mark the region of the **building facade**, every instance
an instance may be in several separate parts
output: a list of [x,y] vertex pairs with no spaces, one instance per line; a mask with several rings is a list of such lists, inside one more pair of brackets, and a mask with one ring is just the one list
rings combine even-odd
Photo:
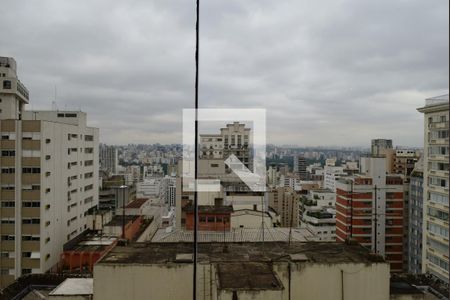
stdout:
[[337,240],[343,242],[350,239],[354,239],[375,253],[383,256],[390,263],[392,272],[401,272],[403,268],[403,236],[404,232],[403,223],[403,178],[398,175],[387,175],[386,173],[384,157],[361,157],[361,164],[362,174],[340,179],[336,181],[336,230]]
[[305,180],[308,179],[308,174],[306,169],[307,167],[307,163],[305,157],[297,155],[298,156],[294,156],[293,161],[293,171],[298,175],[301,180]]
[[424,197],[423,210],[423,228],[422,271],[431,274],[440,279],[448,283],[449,281],[449,230],[448,232],[449,220],[449,94],[427,99],[424,107],[418,109],[418,111],[424,114],[424,142],[423,193]]
[[393,143],[391,139],[373,139],[371,142],[371,154],[376,156],[381,155],[383,154],[383,150],[388,149],[393,149]]
[[299,207],[300,195],[291,188],[287,187],[278,187],[268,192],[269,207],[271,207],[276,213],[280,215],[280,227],[298,227],[299,223]]
[[110,173],[111,174],[117,174],[118,172],[118,152],[116,147],[103,144],[100,144],[99,150],[99,154],[100,168]]
[[86,126],[86,113],[78,111],[25,111],[24,107],[28,102],[26,89],[17,78],[14,58],[0,58],[0,72],[3,76],[0,89],[1,118],[0,122],[1,140],[0,144],[1,152],[0,233],[1,231],[0,285],[4,286],[24,274],[46,272],[57,264],[65,243],[78,235],[86,229],[87,211],[98,204],[98,172],[99,168],[98,155],[98,129]]
[[409,216],[408,237],[408,273],[420,274],[422,270],[422,246],[423,214],[423,163],[417,163],[413,171],[410,175],[409,190],[409,203],[408,212]]

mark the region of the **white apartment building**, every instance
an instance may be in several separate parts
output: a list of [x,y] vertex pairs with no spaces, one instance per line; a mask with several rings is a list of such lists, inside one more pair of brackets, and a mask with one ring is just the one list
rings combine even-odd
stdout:
[[320,241],[336,241],[336,213],[335,209],[336,199],[336,194],[332,191],[328,189],[316,189],[310,191],[306,201],[299,202],[299,213],[302,227],[306,228],[313,233],[316,239]]
[[449,170],[449,94],[427,99],[424,107],[418,109],[418,111],[424,114],[424,143],[423,194],[424,198],[423,207],[423,228],[422,271],[432,274],[444,281],[449,282],[449,260],[448,256],[449,250]]
[[100,144],[99,151],[100,168],[110,173],[111,174],[117,174],[118,172],[118,152],[116,147],[114,146],[109,146],[104,144]]
[[344,167],[340,166],[335,166],[325,165],[324,170],[324,182],[323,187],[327,189],[329,189],[334,192],[336,191],[336,180],[343,176],[345,176],[348,174],[344,172]]
[[145,180],[136,184],[137,192],[137,197],[158,198],[158,200],[160,195],[161,179],[163,178],[146,178]]
[[165,177],[161,179],[160,188],[160,197],[161,201],[170,207],[175,207],[176,197],[176,178],[174,177],[170,177],[166,175]]
[[292,175],[294,174],[290,175],[282,175],[280,176],[280,180],[279,187],[287,187],[291,188],[296,191],[300,191],[301,189],[301,179],[296,175]]
[[302,226],[308,229],[314,236],[317,241],[323,241],[336,242],[336,212],[334,208],[312,207],[306,210],[305,210],[302,216]]
[[99,167],[98,154],[98,129],[86,126],[86,113],[78,111],[24,111],[24,107],[28,102],[28,92],[17,78],[15,61],[11,58],[0,57],[0,127],[1,137],[0,146],[1,150],[0,165],[1,169],[0,186],[0,233],[1,237],[0,250],[0,288],[10,283],[15,279],[26,273],[43,273],[54,267],[59,261],[64,243],[78,235],[86,229],[86,212],[98,203],[98,173]]

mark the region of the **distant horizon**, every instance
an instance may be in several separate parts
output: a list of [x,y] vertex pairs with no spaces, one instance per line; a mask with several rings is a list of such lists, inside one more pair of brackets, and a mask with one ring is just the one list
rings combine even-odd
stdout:
[[[343,150],[347,149],[352,150],[370,150],[371,146],[340,146],[336,145],[326,146],[310,146],[290,145],[286,144],[282,145],[272,144],[267,144],[266,147],[270,147],[274,146],[279,148],[292,149],[313,149],[336,150]],[[102,142],[99,143],[107,146],[124,147],[131,145],[135,145],[135,146],[139,145],[150,146],[158,145],[163,146],[182,146],[182,143],[170,143],[166,144],[158,143],[140,143],[118,144],[110,144]],[[419,150],[423,149],[423,145],[422,147],[417,146],[413,146],[395,145],[392,149],[412,149]]]

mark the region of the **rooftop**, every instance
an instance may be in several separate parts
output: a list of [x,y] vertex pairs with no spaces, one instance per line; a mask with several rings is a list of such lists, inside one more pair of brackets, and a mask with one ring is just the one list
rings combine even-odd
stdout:
[[[229,231],[222,232],[212,231],[198,231],[198,239],[199,243],[222,242],[232,243],[233,242],[259,242],[263,241],[268,242],[287,242],[289,239],[289,228],[283,228],[278,227],[274,228],[267,228],[263,231],[259,228],[234,228]],[[193,231],[188,231],[179,229],[169,232],[164,229],[159,229],[153,237],[151,241],[155,243],[168,243],[191,242],[193,241]],[[314,238],[313,234],[305,228],[293,228],[291,231],[291,241],[298,242],[305,242]]]
[[[121,226],[123,221],[123,216],[121,215],[116,215],[111,219],[112,220],[103,226]],[[127,215],[125,215],[125,223],[133,222],[140,216]]]
[[[233,207],[231,206],[227,206],[203,205],[199,205],[198,208],[198,212],[201,213],[232,213],[233,211]],[[182,210],[186,212],[194,212],[194,206],[192,205],[186,205]]]
[[98,251],[102,251],[113,244],[117,241],[117,237],[106,236],[96,235],[87,235],[84,239],[80,240],[76,243],[70,244],[68,242],[64,248],[64,251],[77,251],[81,252],[92,251],[90,252]]
[[[214,263],[263,262],[269,263],[280,261],[296,261],[300,256],[302,261],[331,264],[336,263],[382,263],[385,261],[379,256],[370,254],[368,250],[357,244],[351,244],[327,242],[293,242],[289,244],[285,242],[256,242],[252,243],[200,243],[198,246],[198,262]],[[117,246],[100,260],[96,265],[121,264],[160,264],[177,263],[176,258],[180,253],[187,254],[192,253],[193,247],[192,243],[153,243],[134,243],[127,246]]]
[[318,193],[333,193],[333,191],[327,188],[322,188],[320,189],[312,189],[311,192]]
[[89,275],[81,274],[30,274],[22,276],[15,281],[10,285],[0,291],[0,300],[21,299],[48,299],[46,298],[42,298],[42,295],[47,296],[53,289],[59,285],[65,280],[70,277],[75,278],[85,278]]
[[147,198],[138,198],[133,201],[127,204],[125,208],[139,208],[146,203],[146,202],[150,200]]
[[219,289],[259,289],[257,290],[265,289],[282,289],[282,285],[275,274],[271,265],[267,263],[252,262],[250,263],[234,263],[218,264],[217,271],[218,269],[218,275]]
[[52,296],[66,296],[73,295],[71,296],[80,295],[93,295],[93,278],[68,278],[54,289],[49,295]]
[[426,103],[426,106],[435,105],[446,103],[448,104],[449,100],[449,94],[444,94],[446,95],[442,95],[429,98],[425,99]]

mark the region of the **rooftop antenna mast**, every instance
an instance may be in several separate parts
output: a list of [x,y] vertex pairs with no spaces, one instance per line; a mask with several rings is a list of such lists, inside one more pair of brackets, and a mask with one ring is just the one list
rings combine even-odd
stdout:
[[56,102],[57,100],[57,87],[55,84],[54,89],[54,100],[52,102],[52,110],[58,110]]

